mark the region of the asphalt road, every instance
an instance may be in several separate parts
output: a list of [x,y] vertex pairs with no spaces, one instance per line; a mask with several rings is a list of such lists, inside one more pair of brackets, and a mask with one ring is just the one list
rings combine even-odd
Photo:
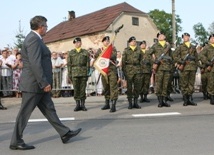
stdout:
[[44,118],[38,109],[35,110],[24,133],[24,139],[26,143],[34,145],[37,149],[25,151],[14,151],[9,149],[9,144],[14,125],[14,121],[20,106],[21,99],[13,98],[3,98],[3,104],[9,108],[5,111],[0,111],[1,115],[0,120],[0,150],[1,154],[10,155],[16,154],[27,155],[44,155],[48,154],[57,155],[71,154],[80,155],[214,155],[214,118],[214,106],[210,105],[208,100],[203,101],[201,93],[195,93],[194,100],[199,105],[195,107],[191,106],[183,107],[180,93],[171,96],[175,99],[170,108],[158,108],[155,95],[149,95],[151,103],[141,103],[142,109],[138,109],[128,110],[126,96],[120,96],[118,101],[116,113],[109,113],[109,111],[104,111],[100,110],[104,100],[103,97],[88,97],[86,102],[87,112],[73,112],[74,104],[73,98],[60,98],[54,99],[55,104],[59,117],[64,120],[63,123],[72,129],[83,128],[81,134],[74,138],[67,144],[62,144],[59,136],[56,132]]

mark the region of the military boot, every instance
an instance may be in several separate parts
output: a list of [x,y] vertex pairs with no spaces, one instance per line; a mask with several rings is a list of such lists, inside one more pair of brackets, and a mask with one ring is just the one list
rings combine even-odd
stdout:
[[101,110],[105,110],[110,109],[110,102],[109,104],[110,100],[108,99],[105,100],[105,104],[101,109]]
[[170,96],[169,94],[166,98],[168,101],[174,101]]
[[168,97],[161,97],[164,99],[163,102],[163,106],[168,107],[172,106],[171,105],[167,103],[168,99]]
[[187,106],[188,104],[188,95],[183,95],[183,102],[184,100],[183,106]]
[[74,110],[76,113],[76,111],[80,111],[81,109],[80,104],[80,100],[76,100],[76,106]]
[[144,101],[145,102],[149,102],[151,101],[147,98],[147,94],[144,94],[143,102]]
[[210,95],[210,104],[213,105],[214,105],[214,95]]
[[85,99],[81,99],[81,103],[80,107],[82,111],[87,111],[87,108],[85,106]]
[[132,98],[128,98],[128,100],[129,104],[128,109],[132,109],[133,108],[132,105]]
[[112,103],[111,106],[110,112],[116,112],[116,104],[117,100],[111,100]]
[[144,98],[142,93],[140,96],[140,103],[143,103],[144,102]]
[[197,104],[193,102],[193,98],[192,95],[188,95],[188,105],[197,106]]
[[208,99],[207,93],[205,92],[203,92],[203,99],[206,100]]
[[140,109],[142,108],[138,105],[138,98],[134,98],[134,101],[133,108]]
[[156,97],[158,98],[158,104],[159,102],[158,106],[159,108],[163,107],[163,97],[161,96]]
[[0,110],[6,110],[7,108],[2,105],[1,100],[0,98]]

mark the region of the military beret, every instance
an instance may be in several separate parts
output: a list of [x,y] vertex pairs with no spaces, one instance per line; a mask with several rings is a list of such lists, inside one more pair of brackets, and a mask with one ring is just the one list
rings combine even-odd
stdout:
[[142,41],[141,41],[139,45],[146,44],[146,41],[144,40]]
[[211,34],[209,37],[209,41],[211,37],[214,37],[214,34]]
[[189,36],[190,38],[190,34],[188,33],[183,33],[182,35],[182,39],[184,36]]
[[162,35],[160,34],[165,35],[163,31],[161,31],[157,33],[157,37],[158,39],[159,35]]
[[129,38],[128,43],[129,43],[134,40],[135,40],[137,39],[133,36]]
[[110,41],[110,37],[109,36],[105,36],[102,40],[102,42],[106,41]]
[[74,45],[76,42],[81,42],[81,38],[77,37],[73,40]]

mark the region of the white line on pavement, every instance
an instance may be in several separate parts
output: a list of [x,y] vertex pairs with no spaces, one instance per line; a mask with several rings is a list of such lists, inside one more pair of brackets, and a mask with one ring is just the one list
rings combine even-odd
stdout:
[[[29,119],[28,122],[45,122],[49,120],[46,119]],[[73,117],[69,117],[71,118],[58,118],[62,121],[64,121],[75,120],[75,118]],[[11,121],[14,122],[16,121]]]
[[157,113],[143,114],[132,114],[133,117],[146,117],[159,116],[163,116],[176,115],[181,115],[181,113],[177,112],[170,112],[166,113]]

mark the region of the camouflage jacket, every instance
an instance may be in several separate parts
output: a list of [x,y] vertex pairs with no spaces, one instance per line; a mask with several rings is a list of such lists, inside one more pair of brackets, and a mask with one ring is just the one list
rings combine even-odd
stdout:
[[89,54],[87,50],[83,49],[82,49],[78,52],[77,53],[76,49],[72,49],[70,52],[69,50],[67,62],[68,70],[68,75],[70,79],[73,77],[87,77],[88,75],[88,74],[90,67],[90,63]]
[[134,51],[129,47],[128,47],[124,49],[122,56],[122,69],[125,75],[131,75],[138,74],[142,73],[142,61],[143,57],[141,49],[138,47],[136,47]]
[[196,47],[191,44],[190,43],[190,47],[187,47],[185,43],[183,43],[177,47],[174,53],[174,58],[177,64],[183,64],[184,66],[184,71],[187,70],[195,70],[196,72],[198,65],[199,67],[198,54],[196,50]]
[[159,65],[157,71],[163,70],[167,71],[171,71],[172,69],[173,61],[172,57],[172,53],[170,44],[166,43],[164,46],[164,48],[160,43],[156,43],[150,48],[149,52],[151,56],[153,54],[155,55],[155,59],[154,63],[158,64]]
[[[204,68],[208,67],[209,66],[213,66],[213,65],[214,63],[214,47],[211,45],[209,44],[205,46],[199,55],[200,57],[201,62],[202,60],[202,64],[204,64]],[[214,67],[212,67],[211,73],[212,72],[214,72]]]
[[145,73],[151,73],[153,61],[152,58],[152,56],[150,55],[148,50],[146,50],[145,53],[141,51],[142,53],[143,58],[142,61],[142,72]]

